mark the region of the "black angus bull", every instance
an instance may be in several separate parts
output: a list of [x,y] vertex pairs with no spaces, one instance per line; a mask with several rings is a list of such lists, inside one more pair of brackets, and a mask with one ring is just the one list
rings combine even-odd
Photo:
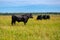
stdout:
[[12,22],[11,23],[12,25],[16,23],[16,21],[19,22],[24,22],[24,26],[26,24],[29,18],[33,18],[32,15],[33,14],[25,14],[23,15],[12,15]]
[[42,15],[38,15],[37,18],[37,20],[42,20]]
[[38,15],[37,18],[37,20],[48,19],[50,19],[50,16],[48,15]]
[[48,15],[43,15],[43,19],[50,19],[50,16]]

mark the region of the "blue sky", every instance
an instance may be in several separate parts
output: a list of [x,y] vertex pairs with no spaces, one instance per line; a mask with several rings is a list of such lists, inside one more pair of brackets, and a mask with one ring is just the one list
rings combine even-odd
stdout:
[[0,12],[60,12],[60,0],[0,0]]

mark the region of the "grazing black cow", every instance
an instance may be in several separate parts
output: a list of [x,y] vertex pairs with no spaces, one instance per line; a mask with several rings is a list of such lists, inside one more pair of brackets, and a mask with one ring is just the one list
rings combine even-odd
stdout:
[[42,15],[38,15],[37,18],[37,20],[42,20]]
[[29,18],[33,18],[32,15],[33,14],[25,14],[23,15],[12,15],[12,22],[11,23],[12,25],[16,23],[16,21],[19,22],[24,22],[24,26],[26,24]]
[[50,16],[48,15],[38,15],[37,18],[37,20],[48,19],[50,19]]
[[50,17],[51,16],[47,15],[47,19],[50,19]]
[[43,19],[50,19],[50,16],[48,15],[43,15]]

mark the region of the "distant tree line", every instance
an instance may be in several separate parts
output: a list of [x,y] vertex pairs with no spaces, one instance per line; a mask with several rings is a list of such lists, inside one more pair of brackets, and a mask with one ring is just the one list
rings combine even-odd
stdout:
[[[60,12],[38,12],[34,13],[31,13],[35,15],[44,14],[56,14],[54,15],[60,14]],[[19,15],[24,14],[26,13],[0,13],[0,15],[15,15],[13,14]]]

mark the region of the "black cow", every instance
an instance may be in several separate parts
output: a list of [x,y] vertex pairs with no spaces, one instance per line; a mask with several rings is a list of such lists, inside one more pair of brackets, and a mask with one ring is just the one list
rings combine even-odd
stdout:
[[38,15],[37,18],[37,20],[48,19],[50,19],[50,16],[48,15]]
[[32,15],[33,14],[25,14],[23,15],[12,15],[12,22],[11,23],[12,25],[16,23],[16,21],[19,22],[24,22],[24,26],[26,24],[29,18],[33,18]]
[[50,19],[50,16],[48,15],[43,15],[43,19]]
[[47,15],[47,19],[50,19],[50,17],[51,16]]
[[42,15],[38,15],[37,18],[37,20],[42,20]]

